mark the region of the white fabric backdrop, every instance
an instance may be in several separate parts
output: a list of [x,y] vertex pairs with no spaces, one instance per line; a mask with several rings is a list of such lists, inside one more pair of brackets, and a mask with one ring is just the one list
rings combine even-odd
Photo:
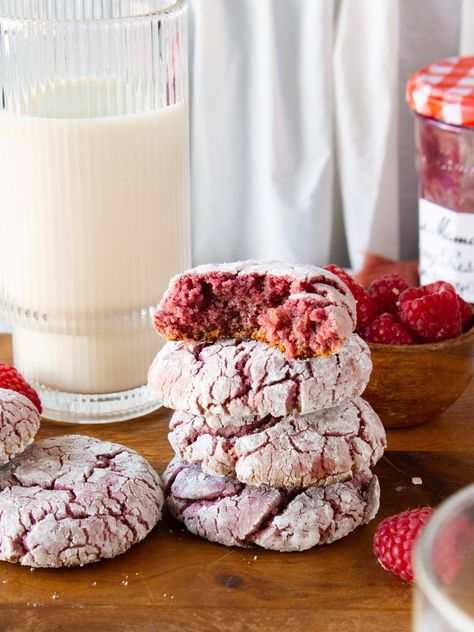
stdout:
[[[358,268],[365,250],[393,258],[417,258],[417,199],[414,166],[412,117],[404,101],[404,85],[408,75],[431,60],[459,53],[461,0],[425,0],[421,3],[403,0],[191,0],[192,155],[193,250],[195,263],[251,257],[271,257],[323,264],[331,260]],[[351,260],[346,255],[346,240]]]

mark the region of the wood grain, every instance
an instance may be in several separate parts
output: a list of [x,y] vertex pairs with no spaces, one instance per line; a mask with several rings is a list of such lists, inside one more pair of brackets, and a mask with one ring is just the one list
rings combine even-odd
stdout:
[[[304,630],[398,632],[410,629],[411,605],[411,588],[380,568],[372,553],[372,539],[377,524],[383,517],[417,505],[437,504],[447,496],[474,479],[474,424],[472,420],[473,390],[470,386],[462,399],[432,423],[422,427],[389,431],[389,450],[376,468],[382,487],[381,511],[372,523],[338,542],[303,553],[282,554],[255,549],[226,548],[192,536],[168,516],[143,542],[118,558],[82,568],[34,571],[6,563],[0,564],[0,631],[51,632],[62,630],[105,631],[229,631]],[[71,433],[87,434],[126,444],[142,453],[161,474],[172,454],[166,440],[169,411],[163,410],[136,421],[96,426],[84,426],[44,422],[39,437]],[[9,359],[9,338],[0,337],[0,360]],[[424,483],[415,487],[410,480],[415,476],[421,477]]]

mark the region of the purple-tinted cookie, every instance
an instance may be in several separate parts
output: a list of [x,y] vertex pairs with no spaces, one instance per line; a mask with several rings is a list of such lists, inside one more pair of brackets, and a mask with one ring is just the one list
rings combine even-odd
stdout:
[[124,446],[77,435],[68,435],[37,441],[2,469],[0,480],[0,559],[34,567],[56,567],[82,565],[119,555],[144,538],[161,518],[163,495],[160,478],[144,458]]
[[384,428],[378,416],[366,402],[358,397],[345,402],[339,406],[303,416],[289,416],[281,418],[268,417],[243,425],[222,425],[220,418],[196,416],[177,412],[171,418],[169,440],[176,454],[185,462],[200,464],[205,473],[230,477],[251,485],[264,485],[289,489],[316,485],[320,486],[349,479],[356,473],[372,467],[382,455],[387,442]]
[[199,266],[173,278],[159,306],[154,318],[155,329],[169,340],[213,341],[220,338],[255,339],[277,348],[289,359],[328,356],[338,351],[356,327],[356,305],[350,290],[337,276],[317,266],[270,261],[247,260],[230,263]]
[[150,368],[148,378],[149,387],[164,404],[171,408],[198,415],[215,415],[239,418],[273,416],[277,417],[293,414],[305,414],[339,404],[348,398],[360,395],[366,387],[372,368],[369,348],[361,338],[354,333],[337,354],[326,359],[318,358],[288,362],[278,350],[256,341],[219,340],[213,344],[192,342],[168,342],[159,353]]
[[196,465],[186,465],[176,458],[170,463],[163,476],[168,506],[172,514],[186,526],[189,531],[206,539],[229,546],[257,546],[278,551],[302,551],[319,544],[330,543],[347,535],[357,527],[370,521],[378,511],[380,491],[377,478],[369,471],[362,472],[349,482],[289,491],[266,487],[252,487],[226,478],[207,475]]
[[40,416],[36,407],[28,398],[23,395],[12,390],[0,388],[0,466],[5,464],[31,444],[40,426]]

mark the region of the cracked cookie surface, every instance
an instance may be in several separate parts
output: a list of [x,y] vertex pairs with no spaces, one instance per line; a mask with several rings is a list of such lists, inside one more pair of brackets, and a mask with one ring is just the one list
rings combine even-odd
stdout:
[[250,546],[257,545],[267,549],[285,552],[305,550],[319,544],[330,543],[347,535],[360,525],[368,523],[378,511],[380,491],[377,477],[368,470],[357,475],[349,482],[289,491],[266,487],[255,487],[225,478],[204,474],[198,465],[186,465],[176,457],[168,466],[163,476],[168,507],[173,515],[184,524],[190,532],[214,542],[229,546]]
[[356,473],[372,467],[382,455],[386,444],[385,430],[379,418],[367,402],[360,398],[353,398],[336,407],[303,416],[296,415],[279,418],[270,416],[246,425],[223,425],[219,417],[204,417],[175,412],[170,422],[169,440],[176,454],[185,462],[200,464],[205,473],[232,477],[244,483],[258,486],[263,485],[290,489],[299,487],[320,486],[349,479]]
[[338,351],[356,327],[356,304],[348,287],[336,276],[326,270],[311,265],[260,260],[248,260],[230,263],[199,266],[172,278],[154,316],[154,324],[157,331],[170,340],[214,341],[220,338],[255,339],[277,348],[289,359],[328,356]]
[[372,367],[369,348],[361,338],[354,333],[338,353],[326,359],[318,358],[288,362],[278,350],[256,341],[220,340],[213,344],[193,342],[168,342],[158,354],[150,368],[148,378],[149,387],[167,407],[197,415],[218,415],[245,419],[270,415],[279,417],[294,413],[305,414],[340,404],[344,400],[361,394],[367,385]]
[[161,518],[163,494],[160,478],[144,458],[124,446],[79,435],[68,435],[35,442],[0,471],[0,559],[34,567],[55,567],[80,565],[119,555],[144,538]]
[[0,467],[11,461],[18,454],[22,452],[33,440],[40,426],[40,416],[36,407],[28,398],[21,394],[9,389],[4,389],[0,388]]

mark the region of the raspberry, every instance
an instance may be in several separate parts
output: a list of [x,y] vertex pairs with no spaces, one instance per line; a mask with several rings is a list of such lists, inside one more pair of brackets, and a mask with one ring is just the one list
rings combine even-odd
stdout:
[[403,325],[416,337],[425,342],[432,342],[457,337],[462,333],[462,327],[461,314],[457,295],[452,285],[442,281],[437,282],[416,288],[410,288],[402,292],[399,298],[399,317]]
[[41,402],[37,393],[24,379],[18,371],[14,367],[0,363],[0,388],[9,389],[17,392],[27,397],[36,407],[41,414],[42,408]]
[[367,342],[371,342],[384,344],[401,345],[414,344],[416,341],[398,319],[397,317],[389,313],[383,313],[375,318],[365,329],[362,336]]
[[429,506],[404,512],[386,519],[379,524],[374,537],[374,553],[384,569],[392,572],[405,581],[413,583],[412,552],[414,543],[419,533],[430,517],[433,511]]
[[462,325],[462,332],[466,332],[470,328],[472,317],[472,308],[470,304],[465,301],[458,295],[457,297],[460,310]]
[[357,312],[357,331],[363,331],[366,326],[376,317],[376,310],[372,299],[364,288],[355,281],[351,276],[338,266],[334,264],[330,264],[324,268],[335,275],[339,278],[346,284],[352,293],[356,302]]
[[382,276],[371,282],[367,289],[368,294],[373,300],[377,314],[387,313],[396,314],[397,310],[397,304],[400,294],[409,287],[406,281],[395,273]]

